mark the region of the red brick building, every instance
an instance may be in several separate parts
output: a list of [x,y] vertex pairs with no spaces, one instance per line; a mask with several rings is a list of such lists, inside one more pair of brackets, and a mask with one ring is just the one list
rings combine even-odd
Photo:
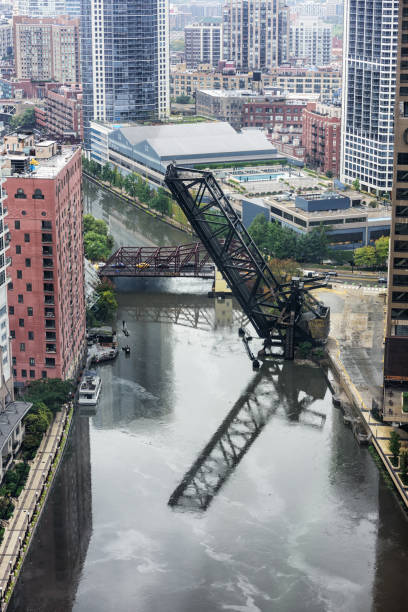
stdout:
[[332,172],[334,176],[338,176],[340,169],[340,149],[341,111],[340,107],[321,104],[312,102],[308,104],[306,109],[303,112],[303,129],[302,142],[304,149],[305,158],[305,163],[311,167],[317,168],[322,172]]
[[272,129],[278,125],[285,129],[291,127],[297,129],[302,127],[302,113],[308,103],[304,100],[289,100],[284,98],[278,99],[271,98],[270,100],[266,99],[262,101],[252,101],[244,104],[242,111],[242,127],[257,127],[267,129]]
[[[70,86],[62,86],[56,91],[49,90],[46,94],[45,99],[45,128],[49,134],[55,135],[62,139],[71,138],[79,140],[83,140],[82,101],[82,86],[74,84]],[[38,122],[41,123],[41,117]]]
[[9,317],[15,382],[21,385],[32,379],[45,378],[73,378],[86,348],[85,334],[86,330],[84,288],[81,187],[81,154],[79,148],[59,147],[55,142],[47,141],[35,144],[35,156],[27,156],[23,152],[10,154],[4,157],[3,177],[7,177],[4,187],[7,193],[6,205],[9,211],[8,222],[11,239],[10,254],[13,260],[9,270],[11,281],[8,288]]

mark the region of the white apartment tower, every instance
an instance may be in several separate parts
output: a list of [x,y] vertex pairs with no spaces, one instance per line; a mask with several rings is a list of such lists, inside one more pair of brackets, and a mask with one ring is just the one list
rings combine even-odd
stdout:
[[294,25],[290,25],[290,52],[292,57],[302,59],[310,66],[323,66],[331,63],[331,49],[332,41],[331,26],[324,23],[315,17],[299,17]]
[[398,23],[398,0],[345,0],[344,19],[342,110],[342,144],[340,177],[343,182],[350,184],[357,179],[363,188],[373,193],[390,193],[392,185],[393,157],[393,116],[395,96],[396,58]]
[[233,61],[237,68],[245,70],[260,69],[268,70],[279,65],[285,54],[280,47],[280,43],[286,44],[287,36],[279,30],[283,27],[287,28],[287,20],[279,18],[281,10],[287,10],[282,0],[227,0],[223,10],[223,59]]
[[195,68],[200,64],[209,64],[217,68],[219,62],[222,58],[222,26],[220,23],[206,22],[191,25],[184,28],[185,44],[185,61],[187,68],[191,69]]

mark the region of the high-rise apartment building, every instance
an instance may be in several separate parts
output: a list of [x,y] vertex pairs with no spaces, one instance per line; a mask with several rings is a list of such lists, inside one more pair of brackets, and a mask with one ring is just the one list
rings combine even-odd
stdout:
[[307,64],[313,66],[323,66],[329,64],[331,60],[331,47],[332,41],[331,30],[331,26],[314,17],[300,17],[294,24],[290,26],[290,50],[291,56],[295,58],[304,59]]
[[61,16],[53,18],[40,18],[20,16],[14,16],[13,21],[13,33],[15,62],[17,78],[21,79],[44,80],[52,80],[63,83],[76,83],[80,82],[79,29],[79,19]]
[[185,44],[185,62],[188,69],[195,68],[201,64],[208,64],[217,67],[219,62],[222,58],[222,27],[220,23],[207,22],[190,25],[184,28]]
[[14,11],[16,15],[36,17],[51,17],[62,14],[66,14],[66,0],[15,0]]
[[31,379],[48,378],[70,378],[74,376],[86,350],[81,188],[81,153],[79,148],[58,146],[53,140],[34,144],[28,156],[25,150],[10,150],[3,159],[3,176],[7,176],[5,185],[9,215],[8,221],[11,238],[12,264],[8,270],[11,281],[8,286],[10,333],[12,340],[14,377],[19,385],[26,383]]
[[385,385],[383,418],[388,421],[407,421],[407,417],[402,410],[404,401],[401,391],[408,390],[408,35],[408,0],[401,0],[399,11],[399,27],[396,80],[395,129],[392,200],[392,221],[391,226],[388,283],[388,292],[384,370]]
[[81,37],[82,71],[85,143],[89,146],[90,140],[89,123],[91,119],[112,122],[150,120],[167,117],[169,110],[169,77],[168,12],[168,0],[82,0],[81,19]]
[[287,28],[287,19],[279,19],[280,11],[287,10],[279,0],[227,0],[223,12],[224,59],[234,62],[237,68],[245,70],[260,69],[269,69],[278,65],[283,54],[279,43],[286,44],[287,38],[279,29],[283,27]]
[[396,53],[398,20],[398,0],[346,0],[344,10],[343,74],[342,103],[342,145],[340,178],[344,183],[351,183],[357,179],[362,187],[374,193],[390,192],[392,185],[393,155],[393,117],[395,94]]

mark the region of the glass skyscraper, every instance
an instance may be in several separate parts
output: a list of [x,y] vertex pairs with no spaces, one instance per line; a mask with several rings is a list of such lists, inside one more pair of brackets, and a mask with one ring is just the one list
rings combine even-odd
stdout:
[[398,22],[398,0],[345,0],[344,13],[343,76],[342,125],[341,181],[352,183],[357,179],[362,187],[374,193],[390,192],[392,185],[393,155],[393,115],[395,94],[396,57]]
[[81,0],[81,61],[83,92],[84,132],[85,145],[90,146],[90,135],[89,120],[94,119],[110,123],[153,120],[167,116],[169,107],[169,65],[167,9],[167,0]]

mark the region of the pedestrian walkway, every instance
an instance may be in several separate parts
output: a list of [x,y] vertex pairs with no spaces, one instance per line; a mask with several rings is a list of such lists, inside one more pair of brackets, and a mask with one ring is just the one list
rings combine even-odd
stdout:
[[61,411],[57,413],[54,419],[42,441],[35,457],[30,463],[30,472],[25,486],[17,500],[13,500],[15,507],[13,515],[8,521],[2,521],[5,531],[3,540],[0,546],[0,609],[4,610],[4,598],[8,590],[17,576],[21,561],[26,553],[28,541],[37,521],[44,500],[43,495],[52,479],[53,463],[61,444],[70,409],[70,405],[63,407]]
[[[382,378],[384,347],[384,332],[385,318],[383,297],[376,292],[369,293],[365,287],[358,292],[347,290],[339,285],[336,289],[336,298],[343,297],[341,306],[333,302],[330,336],[328,344],[328,350],[332,364],[350,401],[358,408],[366,428],[371,433],[371,440],[407,507],[408,507],[408,487],[403,486],[398,476],[398,471],[391,463],[391,454],[389,450],[389,441],[391,432],[396,429],[390,424],[382,423],[374,418],[371,411],[373,400],[382,405]],[[397,429],[401,439],[401,450],[408,450],[408,433],[403,430]],[[320,297],[324,300],[323,291]]]

